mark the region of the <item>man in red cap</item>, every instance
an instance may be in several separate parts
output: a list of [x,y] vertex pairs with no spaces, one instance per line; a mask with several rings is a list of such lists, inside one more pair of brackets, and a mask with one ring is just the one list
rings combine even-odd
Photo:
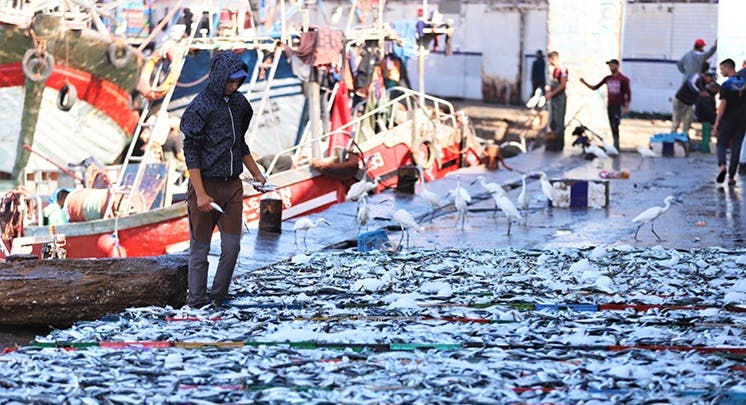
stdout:
[[683,79],[690,77],[694,74],[700,73],[704,73],[704,62],[712,56],[716,52],[717,46],[717,39],[712,47],[707,52],[703,51],[706,44],[704,40],[699,38],[694,41],[694,48],[685,54],[677,63],[678,70],[683,74]]

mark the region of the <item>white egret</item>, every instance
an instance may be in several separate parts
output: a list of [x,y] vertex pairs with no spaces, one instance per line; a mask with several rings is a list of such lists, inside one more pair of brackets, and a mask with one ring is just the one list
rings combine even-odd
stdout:
[[481,175],[476,178],[472,184],[479,182],[482,187],[487,190],[490,194],[494,195],[505,196],[506,192],[500,184],[493,182],[487,182],[484,176]]
[[643,145],[638,145],[636,148],[638,153],[644,158],[655,158],[658,156],[657,155],[654,151],[647,147],[641,146]]
[[297,239],[297,231],[304,231],[303,242],[307,251],[306,237],[309,229],[316,228],[322,223],[328,226],[332,226],[329,222],[323,218],[318,218],[315,222],[307,217],[303,217],[298,219],[295,223],[293,228],[295,237],[295,243],[296,247],[298,246]]
[[651,224],[651,229],[652,233],[656,236],[658,240],[661,240],[660,236],[655,232],[654,227],[654,221],[666,212],[668,211],[672,203],[677,202],[674,196],[667,196],[664,200],[665,206],[661,207],[660,206],[656,206],[649,208],[641,213],[632,220],[635,223],[640,223],[635,233],[634,238],[636,241],[640,229],[644,224],[649,223]]
[[428,205],[429,212],[431,215],[431,223],[434,218],[434,210],[440,207],[442,203],[440,195],[427,189],[425,182],[425,178],[423,169],[418,164],[417,168],[420,174],[420,179],[422,186],[422,188],[419,194],[425,201]]
[[448,194],[454,196],[454,204],[458,214],[456,225],[461,221],[461,229],[464,230],[466,215],[468,209],[468,205],[471,201],[471,196],[468,191],[461,187],[460,180],[460,176],[456,175],[457,179],[457,183],[456,188],[449,191]]
[[584,147],[584,152],[587,154],[591,154],[595,156],[600,159],[605,160],[609,158],[608,154],[601,148],[596,145],[592,144]]
[[345,201],[356,201],[361,195],[366,194],[374,190],[378,185],[381,178],[377,177],[371,182],[366,180],[365,178],[351,185],[346,195]]
[[541,188],[543,193],[547,199],[551,202],[554,200],[554,190],[551,184],[547,175],[543,171],[539,171]]
[[518,208],[524,212],[525,218],[527,222],[527,217],[528,213],[527,211],[529,207],[529,202],[527,197],[526,186],[526,175],[522,175],[522,188],[517,200],[518,204]]
[[613,144],[608,142],[604,140],[602,140],[603,144],[603,148],[608,156],[617,156],[620,154],[618,150]]
[[409,229],[412,229],[416,232],[421,232],[425,229],[419,225],[414,218],[412,214],[404,209],[399,209],[394,212],[392,217],[393,221],[397,222],[400,226],[402,230],[402,234],[401,238],[399,242],[400,247],[405,235],[407,239],[407,247],[409,247]]
[[359,225],[358,230],[358,235],[364,226],[367,229],[367,223],[369,219],[370,215],[369,209],[367,205],[367,198],[365,193],[359,197],[356,215],[356,221]]
[[497,207],[505,213],[507,221],[508,226],[507,235],[510,235],[511,228],[513,220],[520,221],[522,218],[519,212],[513,203],[509,198],[505,196],[501,196],[493,195]]

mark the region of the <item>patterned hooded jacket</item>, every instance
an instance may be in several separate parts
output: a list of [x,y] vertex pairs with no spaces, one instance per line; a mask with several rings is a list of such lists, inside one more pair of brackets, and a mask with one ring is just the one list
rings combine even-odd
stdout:
[[244,137],[254,112],[244,95],[237,91],[226,98],[222,95],[229,76],[241,69],[248,71],[247,65],[232,51],[225,51],[217,54],[212,63],[207,86],[190,102],[181,118],[180,129],[185,137],[183,146],[187,169],[199,168],[203,177],[208,178],[235,177],[243,171],[242,158],[250,152]]

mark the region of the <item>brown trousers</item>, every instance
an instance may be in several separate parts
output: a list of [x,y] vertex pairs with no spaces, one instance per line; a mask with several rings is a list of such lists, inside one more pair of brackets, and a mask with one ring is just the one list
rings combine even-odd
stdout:
[[[197,308],[214,301],[217,305],[221,304],[228,291],[239,252],[242,229],[243,187],[239,179],[227,180],[203,178],[204,189],[224,211],[224,215],[214,210],[203,214],[198,208],[195,192],[190,181],[187,192],[190,233],[190,250],[188,280],[189,289],[188,296],[188,304],[192,307]],[[216,224],[221,234],[221,253],[212,287],[208,298],[206,289],[209,264],[207,258],[210,248],[210,243]]]

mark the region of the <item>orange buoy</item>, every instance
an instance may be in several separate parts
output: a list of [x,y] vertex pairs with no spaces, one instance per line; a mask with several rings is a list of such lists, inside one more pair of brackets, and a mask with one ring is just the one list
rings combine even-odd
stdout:
[[127,253],[125,248],[119,244],[118,238],[113,234],[106,234],[99,237],[97,242],[97,246],[101,252],[105,254],[109,257],[122,258],[127,257]]

